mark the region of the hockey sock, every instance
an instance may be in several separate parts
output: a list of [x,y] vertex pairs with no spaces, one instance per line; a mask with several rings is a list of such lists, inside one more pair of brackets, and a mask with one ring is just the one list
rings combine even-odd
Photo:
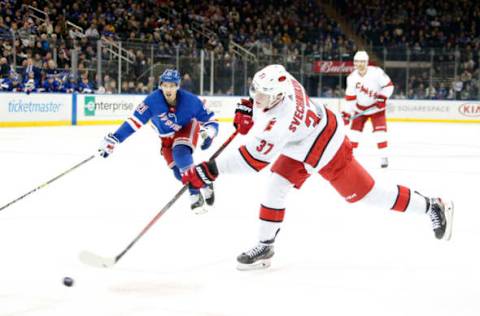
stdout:
[[[193,162],[192,149],[188,146],[181,144],[177,145],[175,145],[172,150],[173,158],[177,167],[178,167],[181,173],[185,172],[188,169],[193,165]],[[193,188],[189,188],[190,194],[194,195],[199,193],[201,191]]]

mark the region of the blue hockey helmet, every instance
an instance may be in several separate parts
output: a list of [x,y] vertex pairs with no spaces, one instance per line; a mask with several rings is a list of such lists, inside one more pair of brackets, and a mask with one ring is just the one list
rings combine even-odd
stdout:
[[175,85],[180,85],[180,83],[181,79],[180,74],[177,70],[173,69],[166,69],[160,77],[160,84],[163,82],[171,82],[177,84]]

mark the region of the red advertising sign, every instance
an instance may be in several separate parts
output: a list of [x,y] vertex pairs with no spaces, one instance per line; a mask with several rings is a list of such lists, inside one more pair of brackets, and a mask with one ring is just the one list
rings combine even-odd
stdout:
[[348,74],[354,70],[354,68],[353,61],[315,61],[313,65],[313,72],[317,73],[328,74]]
[[459,110],[460,114],[461,114],[468,117],[480,117],[480,103],[463,103],[459,108]]

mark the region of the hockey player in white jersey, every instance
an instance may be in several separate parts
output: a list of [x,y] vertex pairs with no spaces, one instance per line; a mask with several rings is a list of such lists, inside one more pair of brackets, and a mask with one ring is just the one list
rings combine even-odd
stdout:
[[381,154],[381,167],[385,169],[388,165],[388,157],[387,150],[388,146],[387,137],[387,126],[385,113],[386,103],[387,99],[392,95],[394,88],[392,81],[386,73],[379,67],[368,65],[369,55],[364,51],[358,51],[354,57],[354,63],[355,69],[347,78],[347,83],[345,99],[346,102],[344,111],[342,115],[346,124],[350,123],[350,118],[359,113],[365,113],[351,120],[351,133],[349,134],[353,148],[357,148],[363,130],[366,122],[370,119],[373,127],[373,134],[376,139],[377,146]]
[[451,235],[453,212],[453,204],[438,198],[428,198],[402,185],[383,186],[377,183],[372,177],[356,160],[352,152],[352,145],[345,133],[345,129],[341,116],[323,106],[312,103],[301,84],[280,65],[270,65],[256,73],[253,79],[250,91],[251,100],[242,100],[235,113],[234,124],[241,134],[246,134],[255,122],[255,133],[249,142],[235,150],[226,153],[217,159],[202,163],[188,170],[183,177],[183,182],[199,188],[212,183],[219,174],[257,172],[266,167],[274,158],[278,157],[272,165],[265,194],[260,205],[259,241],[256,246],[238,256],[238,268],[244,270],[270,266],[270,260],[274,254],[274,242],[284,219],[287,193],[293,188],[300,189],[305,181],[313,174],[319,174],[325,179],[350,203],[358,202],[402,212],[426,214],[431,220],[435,236],[439,239],[449,240]]

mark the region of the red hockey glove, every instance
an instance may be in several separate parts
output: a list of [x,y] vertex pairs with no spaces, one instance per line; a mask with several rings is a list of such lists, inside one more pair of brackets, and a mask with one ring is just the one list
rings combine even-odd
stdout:
[[385,96],[381,95],[377,95],[376,102],[377,100],[376,106],[380,109],[384,109],[386,106],[386,102],[387,98]]
[[203,162],[198,165],[192,167],[185,172],[182,177],[182,184],[188,184],[195,189],[199,189],[206,186],[207,184],[211,184],[217,178],[218,174],[218,170],[216,164],[214,160],[207,162]]
[[341,113],[344,124],[347,125],[350,123],[351,118],[351,114],[344,111],[341,112]]
[[240,103],[238,103],[236,109],[233,123],[237,131],[242,135],[246,135],[252,127],[254,123],[253,118],[253,99],[241,99]]

